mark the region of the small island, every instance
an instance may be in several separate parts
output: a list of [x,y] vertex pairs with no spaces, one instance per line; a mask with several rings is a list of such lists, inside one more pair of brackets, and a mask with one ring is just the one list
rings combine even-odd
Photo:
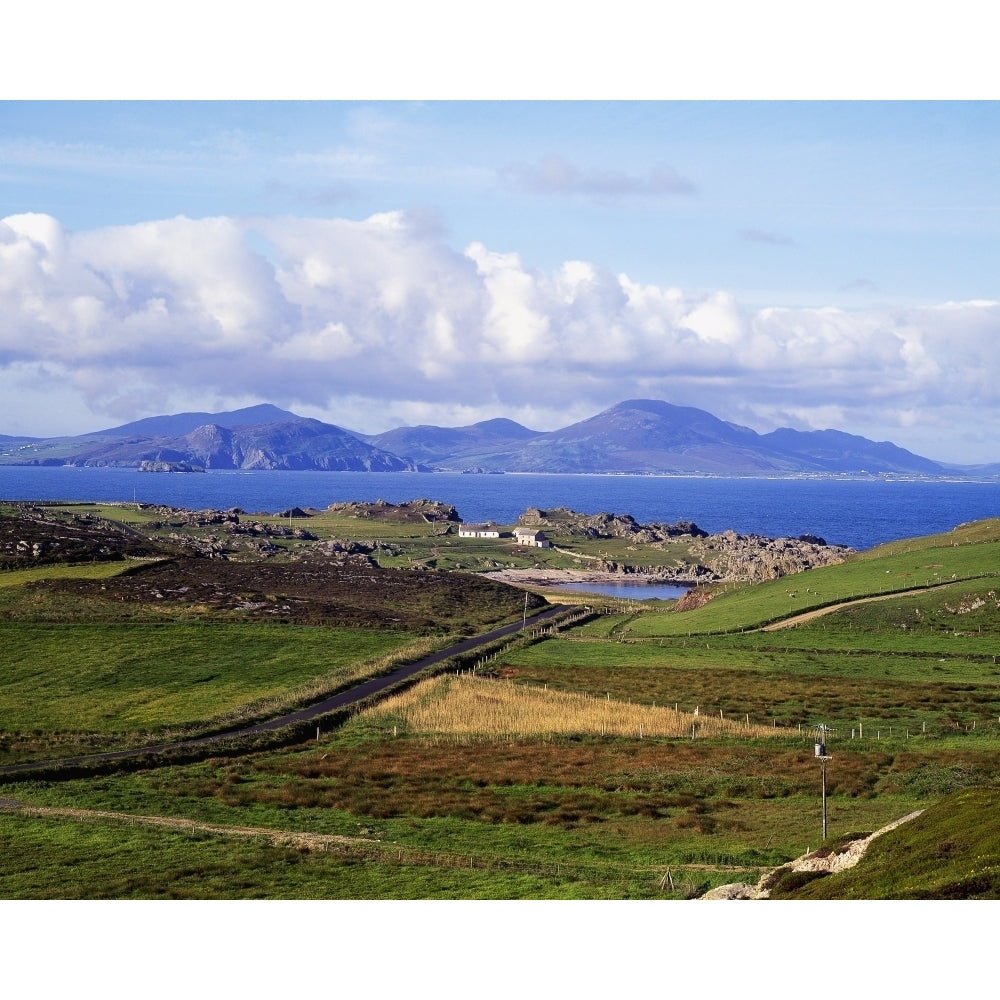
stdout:
[[168,473],[204,473],[205,469],[187,462],[181,461],[168,461],[144,460],[139,464],[138,471],[143,472]]

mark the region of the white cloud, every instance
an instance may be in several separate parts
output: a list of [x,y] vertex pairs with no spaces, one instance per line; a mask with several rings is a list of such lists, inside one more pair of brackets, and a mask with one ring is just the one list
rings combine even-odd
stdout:
[[680,326],[694,332],[702,343],[715,343],[736,347],[747,338],[747,325],[741,310],[733,297],[727,293],[719,292],[699,303],[686,315],[680,320]]
[[[992,301],[953,302],[903,309],[750,309],[725,291],[693,297],[674,287],[639,284],[586,261],[568,261],[551,273],[530,269],[516,253],[498,253],[477,242],[461,253],[444,244],[437,228],[404,213],[383,213],[364,220],[293,218],[176,218],[73,234],[48,215],[20,215],[0,221],[0,377],[10,389],[0,403],[0,432],[32,433],[24,409],[35,398],[39,433],[82,433],[112,416],[127,419],[178,408],[260,399],[334,419],[358,430],[381,431],[401,418],[453,424],[504,415],[540,428],[559,426],[629,397],[652,396],[705,409],[756,428],[834,426],[871,437],[889,438],[931,457],[973,461],[1000,461],[999,366],[1000,304]],[[80,397],[96,419],[79,427]],[[75,426],[52,426],[61,411]],[[950,427],[957,443],[942,444]]]
[[465,253],[475,264],[488,303],[481,327],[480,354],[487,365],[508,362],[525,364],[546,362],[553,345],[549,338],[549,321],[538,301],[538,282],[535,276],[524,270],[517,255],[492,253],[480,244],[472,244]]
[[346,360],[362,352],[362,346],[353,339],[342,322],[329,322],[323,329],[313,332],[304,331],[295,333],[285,340],[276,342],[271,345],[268,359],[269,363],[280,363],[284,361],[299,361],[322,364]]

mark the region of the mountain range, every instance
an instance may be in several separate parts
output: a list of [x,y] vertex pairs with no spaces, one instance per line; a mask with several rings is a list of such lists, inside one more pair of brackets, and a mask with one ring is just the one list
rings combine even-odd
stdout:
[[626,400],[592,417],[551,432],[534,431],[508,419],[494,419],[456,428],[425,425],[398,428],[369,436],[265,404],[223,413],[194,412],[153,417],[75,437],[45,438],[0,436],[0,464],[140,467],[149,470],[268,469],[355,471],[420,471],[757,475],[848,474],[944,476],[1000,474],[1000,465],[958,468],[926,459],[889,442],[877,442],[836,430],[804,431],[783,428],[764,434],[720,419],[703,410],[655,400]]

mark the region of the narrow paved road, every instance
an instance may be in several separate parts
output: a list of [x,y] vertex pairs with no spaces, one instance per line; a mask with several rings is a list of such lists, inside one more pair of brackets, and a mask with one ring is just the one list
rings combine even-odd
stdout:
[[87,764],[119,760],[161,753],[168,750],[197,746],[225,739],[263,733],[316,718],[338,709],[358,702],[455,655],[468,652],[543,621],[569,609],[567,605],[554,605],[520,622],[515,622],[454,644],[422,659],[402,666],[390,673],[373,678],[310,706],[265,722],[203,737],[177,742],[50,761],[38,761],[0,767],[0,776],[43,769],[55,766]]

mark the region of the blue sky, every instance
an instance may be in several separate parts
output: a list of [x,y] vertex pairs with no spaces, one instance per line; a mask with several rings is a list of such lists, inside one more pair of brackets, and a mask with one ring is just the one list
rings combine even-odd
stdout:
[[990,102],[511,102],[50,103],[7,103],[1,110],[3,166],[0,213],[48,212],[74,231],[172,217],[295,215],[359,219],[388,210],[422,212],[456,251],[474,241],[521,256],[527,266],[549,270],[577,257],[628,274],[636,280],[680,285],[694,293],[727,289],[751,304],[854,306],[980,297],[995,288],[1000,242],[1000,105]]
[[990,101],[726,100],[134,101],[0,102],[0,434],[80,433],[156,413],[221,409],[265,400],[368,433],[407,423],[463,424],[504,415],[541,430],[561,426],[627,398],[652,397],[702,408],[755,429],[832,427],[898,443],[928,457],[967,463],[1000,461],[1000,103]]

